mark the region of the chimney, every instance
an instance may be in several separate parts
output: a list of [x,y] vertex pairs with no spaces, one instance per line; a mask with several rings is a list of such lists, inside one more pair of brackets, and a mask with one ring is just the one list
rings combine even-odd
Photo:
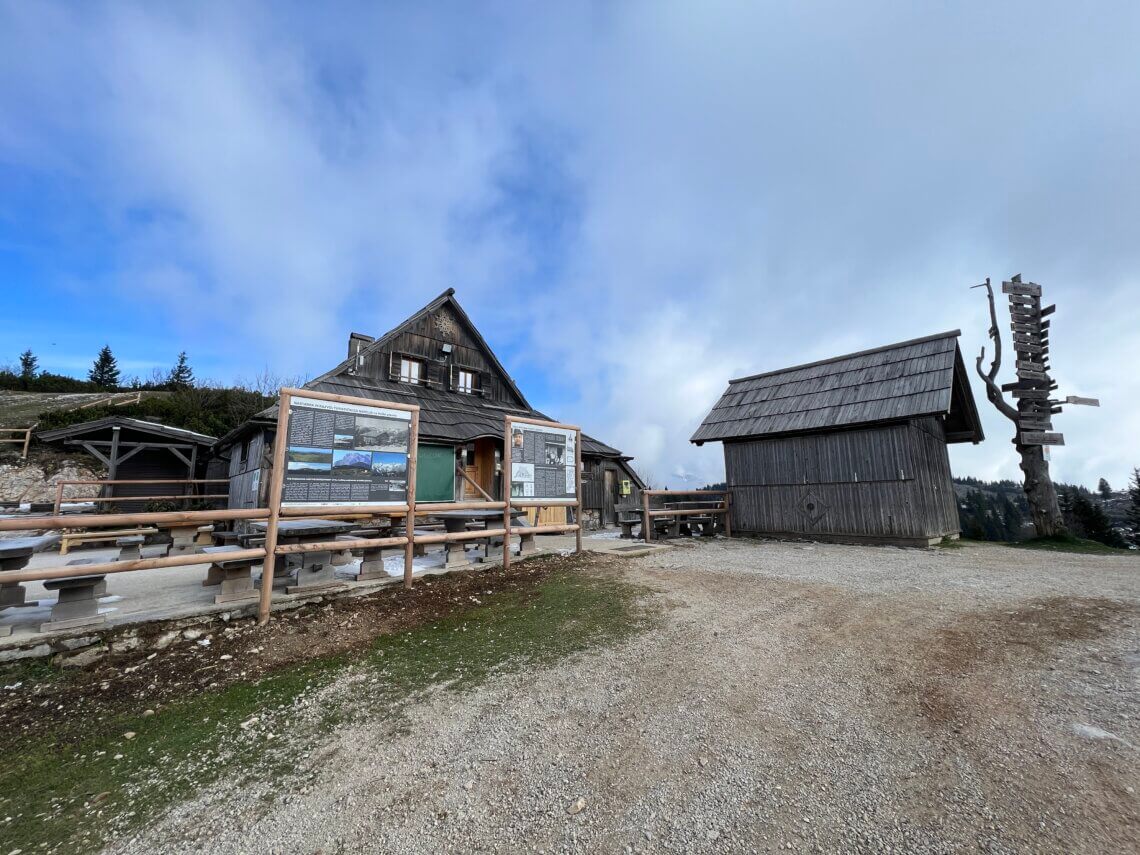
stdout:
[[368,344],[375,340],[373,337],[355,332],[351,332],[349,337],[348,344],[348,359],[353,358]]

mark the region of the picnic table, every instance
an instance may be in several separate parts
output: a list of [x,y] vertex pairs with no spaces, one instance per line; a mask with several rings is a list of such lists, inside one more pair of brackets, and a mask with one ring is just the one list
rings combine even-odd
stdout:
[[[465,532],[472,523],[481,524],[484,529],[492,529],[492,522],[501,523],[504,514],[503,510],[481,509],[471,509],[467,510],[452,510],[429,513],[429,517],[443,522],[447,533]],[[465,541],[445,542],[445,569],[451,569],[468,566],[466,559]],[[492,560],[497,557],[502,558],[501,553],[493,554],[489,536],[485,543],[483,560]],[[517,518],[524,515],[523,510],[511,509],[511,518]]]
[[[45,589],[58,591],[57,603],[52,607],[51,620],[40,626],[40,631],[69,628],[103,622],[104,618],[98,611],[98,596],[104,592],[105,575],[77,575],[73,577],[55,578],[44,583]],[[27,566],[33,554],[43,551],[59,543],[61,539],[56,533],[39,536],[0,540],[0,572],[21,570]],[[26,601],[26,590],[20,582],[5,583],[0,576],[0,609],[34,605]],[[0,636],[11,635],[11,626],[0,626]]]
[[[282,579],[296,574],[296,584],[286,586],[286,593],[305,593],[338,584],[332,560],[334,549],[312,552],[297,553],[278,556],[275,565],[275,576],[279,573]],[[278,524],[278,545],[285,545],[329,542],[357,527],[354,522],[314,519],[280,520]],[[254,522],[251,527],[255,532],[264,533],[268,527],[268,522]]]

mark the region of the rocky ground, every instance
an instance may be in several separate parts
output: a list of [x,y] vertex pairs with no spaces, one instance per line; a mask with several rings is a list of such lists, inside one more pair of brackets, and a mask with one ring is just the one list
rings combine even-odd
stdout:
[[[649,629],[625,640],[570,655],[556,663],[500,673],[463,691],[430,688],[396,716],[358,716],[310,742],[272,775],[225,779],[177,806],[143,832],[110,845],[111,852],[768,852],[1136,852],[1139,833],[1140,562],[1134,556],[1062,555],[988,545],[931,551],[718,540],[633,559],[599,561],[597,572],[647,587],[646,602],[656,613]],[[333,699],[368,698],[373,675],[352,670],[304,699],[269,735],[284,737]],[[265,738],[264,723],[250,723],[251,738]]]

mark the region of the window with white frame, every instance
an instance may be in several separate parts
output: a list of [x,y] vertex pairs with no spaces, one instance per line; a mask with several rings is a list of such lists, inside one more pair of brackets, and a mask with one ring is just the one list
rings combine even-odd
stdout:
[[456,375],[456,383],[455,387],[456,391],[467,394],[473,394],[476,389],[476,376],[475,372],[463,369],[458,369]]
[[422,364],[420,361],[401,356],[399,362],[400,368],[399,377],[400,381],[413,384],[420,384],[422,376]]

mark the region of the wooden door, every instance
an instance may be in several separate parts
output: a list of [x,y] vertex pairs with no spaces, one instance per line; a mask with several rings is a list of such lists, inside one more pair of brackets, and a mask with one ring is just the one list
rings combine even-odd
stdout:
[[616,525],[617,521],[615,505],[615,473],[613,469],[607,468],[604,471],[602,522],[603,526],[607,526]]
[[[499,441],[488,438],[482,438],[475,441],[473,453],[468,454],[465,470],[469,478],[480,486],[488,495],[495,496],[495,459]],[[467,481],[465,481],[464,499],[473,500],[482,500],[486,498]]]

